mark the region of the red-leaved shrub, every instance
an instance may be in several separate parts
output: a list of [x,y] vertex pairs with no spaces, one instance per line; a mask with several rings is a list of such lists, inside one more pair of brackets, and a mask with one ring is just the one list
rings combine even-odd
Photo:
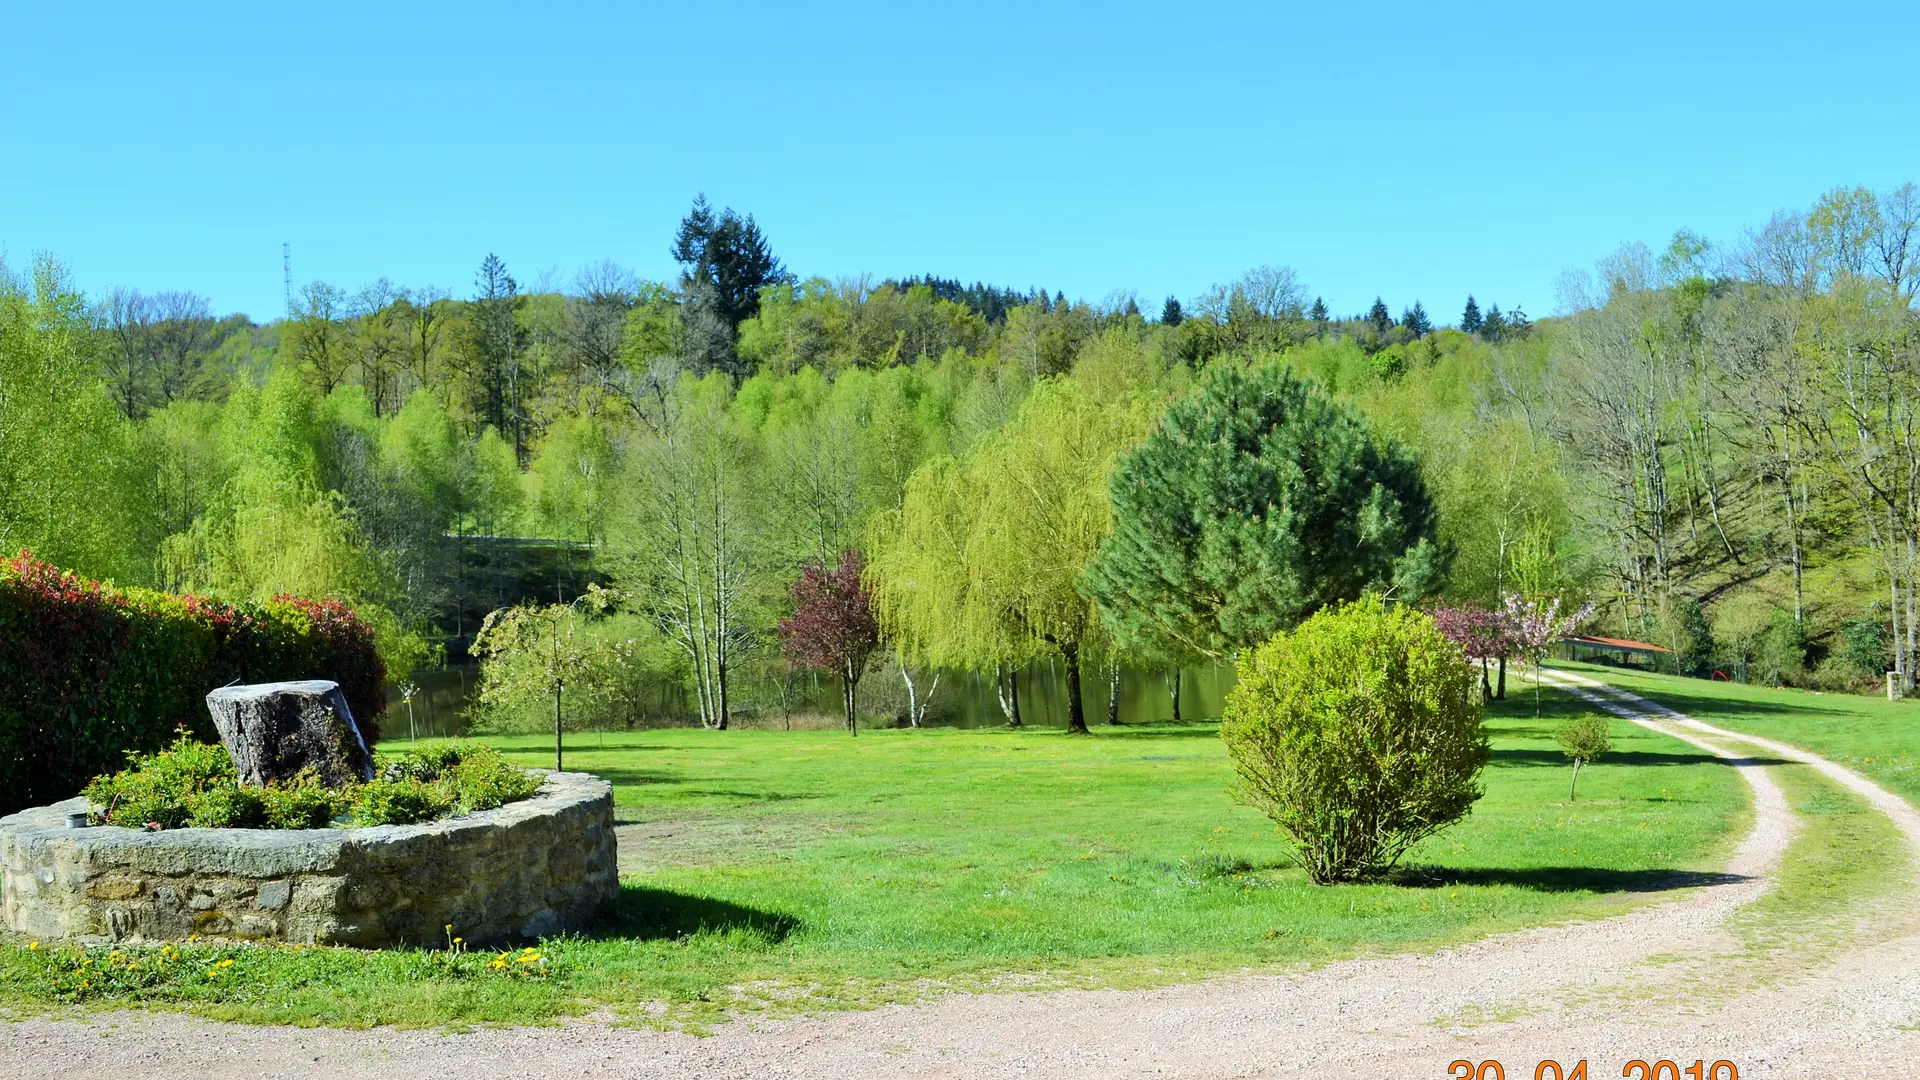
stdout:
[[339,682],[359,727],[370,744],[378,738],[386,674],[368,626],[340,602],[280,596],[269,602],[232,604],[194,596],[109,586],[59,569],[25,553],[0,561],[0,813],[71,797],[94,776],[121,768],[129,751],[155,753],[181,729],[207,742],[218,739],[204,701],[206,693],[228,683],[323,678]]

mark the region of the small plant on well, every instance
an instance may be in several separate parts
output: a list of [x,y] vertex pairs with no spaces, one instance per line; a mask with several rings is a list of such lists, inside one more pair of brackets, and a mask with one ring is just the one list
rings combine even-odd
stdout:
[[1460,646],[1444,637],[1431,617],[1404,605],[1388,608],[1375,598],[1325,610],[1254,650],[1238,665],[1238,683],[1227,699],[1220,730],[1236,766],[1238,798],[1271,816],[1294,841],[1293,856],[1316,884],[1352,880],[1389,869],[1413,844],[1464,817],[1483,792],[1477,777],[1489,754],[1475,674]]
[[539,775],[505,761],[493,747],[461,742],[422,744],[406,755],[375,754],[379,775],[370,783],[328,790],[311,769],[285,781],[258,787],[242,785],[224,746],[197,742],[183,732],[168,749],[152,755],[128,754],[126,770],[95,778],[82,793],[90,800],[93,823],[154,829],[230,828],[319,829],[338,824],[364,826],[419,823],[451,814],[493,809],[535,795],[543,780]]
[[1607,719],[1592,714],[1575,718],[1562,725],[1556,736],[1565,754],[1572,760],[1573,772],[1568,801],[1575,801],[1578,775],[1583,764],[1593,761],[1611,750],[1610,724]]

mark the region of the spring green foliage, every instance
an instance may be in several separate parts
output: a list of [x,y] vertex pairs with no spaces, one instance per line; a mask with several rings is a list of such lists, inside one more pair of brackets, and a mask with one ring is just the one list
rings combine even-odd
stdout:
[[150,506],[151,492],[143,486],[135,431],[120,421],[98,373],[105,344],[93,333],[84,301],[59,263],[42,257],[26,274],[17,274],[0,258],[0,405],[0,551],[9,554],[27,548],[60,565],[85,569],[94,575],[139,580],[150,567],[151,553],[141,551],[139,529]]
[[930,664],[983,670],[1040,655],[1057,655],[1065,666],[1070,731],[1086,731],[1080,684],[1081,665],[1101,647],[1098,612],[1079,589],[1084,570],[1107,533],[1109,517],[1104,485],[1114,457],[1135,438],[1144,417],[1138,408],[1103,403],[1090,395],[1078,379],[1043,379],[1006,425],[980,441],[964,459],[935,461],[912,476],[900,513],[883,518],[876,527],[870,574],[883,627],[908,655]]
[[1171,405],[1146,441],[1123,457],[1112,476],[1113,531],[1087,573],[1087,586],[1118,638],[1142,648],[1182,659],[1221,658],[1272,636],[1330,603],[1357,597],[1369,589],[1391,589],[1404,600],[1416,600],[1437,581],[1441,560],[1434,539],[1435,515],[1414,458],[1400,446],[1378,439],[1363,420],[1282,363],[1244,366],[1224,361],[1209,368],[1192,391]]
[[[1232,653],[1364,583],[1491,605],[1508,593],[1606,598],[1594,628],[1673,647],[1695,671],[1746,667],[1759,680],[1846,690],[1889,670],[1912,672],[1920,565],[1900,553],[1920,545],[1920,444],[1908,437],[1920,364],[1914,307],[1920,188],[1838,188],[1724,246],[1684,230],[1660,251],[1631,244],[1562,280],[1560,315],[1532,323],[1515,304],[1470,304],[1458,327],[1423,332],[1424,307],[1382,297],[1369,318],[1335,318],[1291,269],[1261,266],[1143,317],[1130,297],[1101,303],[943,280],[789,279],[749,216],[698,208],[683,224],[684,281],[651,283],[603,263],[560,291],[528,293],[491,257],[459,297],[377,281],[358,291],[312,282],[288,318],[258,326],[185,293],[79,295],[49,259],[0,287],[0,378],[9,387],[0,412],[0,550],[29,546],[63,566],[122,583],[259,600],[284,590],[349,600],[373,625],[396,677],[462,644],[490,607],[510,601],[476,566],[537,538],[588,544],[539,599],[566,599],[595,574],[617,578],[672,649],[647,683],[680,687],[650,708],[724,725],[730,712],[770,708],[772,690],[792,684],[769,641],[797,566],[866,544],[879,517],[901,513],[917,469],[929,487],[1016,417],[1035,386],[1069,375],[1103,408],[1143,408],[1147,429],[1207,369],[1285,367],[1316,385],[1341,441],[1418,476],[1428,509],[1419,511],[1400,482],[1382,484],[1406,518],[1375,520],[1371,487],[1336,492],[1345,512],[1307,554],[1370,567],[1316,593],[1317,566],[1287,568],[1288,535],[1258,505],[1202,528],[1170,469],[1131,498],[1145,525],[1116,516],[1115,556],[1085,583],[1114,623],[1114,648],[1140,662]],[[1359,533],[1397,529],[1452,559],[1381,569]],[[1136,358],[1140,380],[1082,378],[1117,355]],[[1214,608],[1249,625],[1206,639]],[[1133,528],[1166,530],[1135,554],[1122,556]],[[1005,660],[1014,642],[954,653]],[[1154,601],[1157,594],[1202,596],[1188,611]],[[674,597],[716,613],[703,630]],[[1884,653],[1857,623],[1885,622]]]
[[369,783],[337,789],[324,788],[310,770],[285,782],[258,787],[241,784],[224,746],[196,742],[182,734],[169,748],[151,755],[129,754],[125,770],[93,779],[82,793],[90,802],[95,823],[136,828],[240,828],[315,829],[336,825],[367,826],[417,823],[459,812],[486,810],[532,796],[541,783],[539,776],[507,762],[491,747],[467,743],[430,744],[398,758],[382,754],[376,758],[377,777]]
[[1484,791],[1477,778],[1489,755],[1474,674],[1459,646],[1445,639],[1430,617],[1402,604],[1388,610],[1375,598],[1328,609],[1254,650],[1239,664],[1239,680],[1227,700],[1220,731],[1234,760],[1239,798],[1272,817],[1293,840],[1293,856],[1315,883],[1350,881],[1382,872],[1423,839],[1465,817]]
[[1569,802],[1576,798],[1578,777],[1581,767],[1597,759],[1611,750],[1610,723],[1602,717],[1589,715],[1572,719],[1563,724],[1555,735],[1563,751],[1572,762],[1572,777],[1569,788]]

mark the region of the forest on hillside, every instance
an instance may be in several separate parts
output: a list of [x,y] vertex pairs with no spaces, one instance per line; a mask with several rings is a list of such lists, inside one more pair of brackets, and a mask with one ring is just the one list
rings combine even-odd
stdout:
[[[1091,303],[1053,293],[919,276],[828,280],[789,273],[754,219],[698,201],[676,229],[662,228],[682,275],[646,282],[612,261],[585,268],[567,287],[527,289],[491,254],[465,289],[308,283],[272,322],[218,316],[192,291],[81,295],[56,257],[0,269],[0,546],[121,583],[252,600],[287,593],[345,598],[369,617],[395,678],[464,657],[482,616],[502,601],[572,599],[592,583],[614,585],[623,600],[595,629],[615,644],[625,686],[607,717],[697,717],[711,725],[792,694],[794,673],[775,640],[802,569],[862,552],[877,592],[932,588],[964,560],[970,588],[1005,577],[1022,618],[942,633],[896,618],[886,653],[906,676],[959,667],[993,676],[1067,651],[1109,671],[1191,662],[1112,633],[1081,577],[1109,527],[1109,474],[1209,368],[1285,364],[1364,422],[1371,440],[1412,456],[1432,505],[1432,573],[1395,584],[1415,597],[1496,606],[1510,593],[1595,600],[1599,627],[1671,647],[1685,672],[1739,663],[1759,682],[1858,688],[1894,668],[1911,686],[1920,634],[1920,327],[1911,304],[1920,279],[1920,194],[1911,183],[1887,192],[1841,187],[1721,243],[1681,231],[1663,251],[1632,244],[1560,280],[1558,313],[1540,320],[1468,297],[1450,326],[1416,303],[1336,317],[1291,268],[1265,265],[1193,297],[1146,304],[1125,292]],[[955,536],[990,506],[995,527]]]

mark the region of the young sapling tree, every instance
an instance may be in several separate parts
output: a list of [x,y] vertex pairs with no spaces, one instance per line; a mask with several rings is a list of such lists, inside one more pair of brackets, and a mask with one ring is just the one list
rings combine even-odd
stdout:
[[1594,715],[1587,715],[1573,719],[1562,725],[1557,734],[1558,741],[1566,755],[1572,760],[1573,770],[1569,794],[1569,802],[1576,800],[1578,774],[1583,764],[1593,761],[1611,750],[1610,723],[1606,718]]

